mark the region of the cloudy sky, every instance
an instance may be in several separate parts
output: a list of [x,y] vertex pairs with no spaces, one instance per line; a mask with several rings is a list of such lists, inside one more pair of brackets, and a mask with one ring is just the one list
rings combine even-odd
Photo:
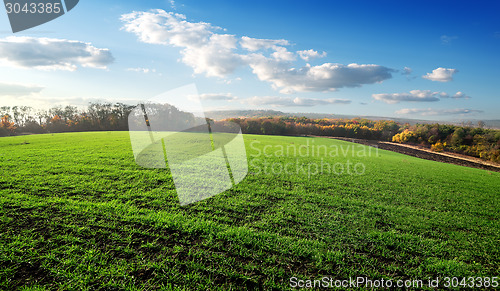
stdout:
[[190,83],[196,84],[205,109],[271,109],[289,112],[304,112],[401,117],[436,120],[497,119],[500,106],[500,5],[499,1],[484,1],[480,4],[468,1],[412,1],[302,1],[284,0],[262,1],[204,1],[198,0],[148,1],[82,0],[79,5],[67,14],[47,24],[13,35],[5,12],[0,13],[0,105],[25,105],[43,107],[60,104],[82,106],[91,101],[127,102],[133,104]]

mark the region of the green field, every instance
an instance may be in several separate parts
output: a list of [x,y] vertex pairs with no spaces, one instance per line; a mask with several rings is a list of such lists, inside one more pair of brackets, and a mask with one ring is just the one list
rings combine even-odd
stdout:
[[[364,276],[374,279],[426,279],[430,277],[500,276],[500,173],[423,160],[387,151],[370,151],[362,146],[332,139],[246,135],[245,140],[250,158],[250,172],[244,181],[234,188],[207,200],[181,207],[168,170],[141,168],[134,163],[128,132],[99,132],[24,136],[0,138],[0,289],[33,288],[80,290],[215,289],[215,285],[222,289],[287,289],[293,276],[303,279],[319,279],[325,276],[341,279]],[[294,170],[297,164],[313,169],[320,163],[363,164],[364,174],[308,173]],[[290,150],[304,147],[339,149],[339,156],[307,153],[294,155]],[[256,156],[265,147],[267,156]],[[292,171],[280,171],[287,163]],[[270,163],[266,174],[263,163]]]

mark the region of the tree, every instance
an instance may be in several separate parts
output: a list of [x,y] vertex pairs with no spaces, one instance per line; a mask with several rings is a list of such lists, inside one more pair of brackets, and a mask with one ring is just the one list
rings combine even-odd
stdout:
[[270,120],[265,120],[261,125],[261,130],[263,134],[268,135],[272,135],[273,133],[273,126]]
[[10,122],[9,120],[9,116],[8,115],[4,115],[0,120],[0,136],[4,136],[11,135],[16,129],[14,122]]
[[454,132],[452,135],[451,140],[451,145],[457,147],[463,144],[464,139],[466,135],[464,128],[460,127],[458,127]]
[[261,132],[261,128],[258,121],[253,119],[251,119],[247,121],[246,133],[251,134],[260,134]]
[[4,106],[0,107],[0,116],[4,117],[2,116],[8,115],[10,116],[11,109],[10,106]]
[[62,111],[60,116],[62,116],[62,117],[66,123],[70,120],[75,120],[75,118],[78,113],[78,108],[74,106],[66,106],[63,111]]

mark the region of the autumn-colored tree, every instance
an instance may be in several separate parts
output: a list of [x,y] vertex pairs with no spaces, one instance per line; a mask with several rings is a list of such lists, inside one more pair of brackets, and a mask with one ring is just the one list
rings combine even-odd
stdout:
[[447,145],[445,141],[445,143],[441,143],[441,141],[439,141],[437,142],[431,146],[431,150],[436,152],[440,152],[444,151],[444,150]]
[[415,133],[407,129],[402,132],[393,136],[392,140],[393,142],[404,143],[413,142],[416,140],[416,136]]
[[9,120],[9,116],[8,115],[4,115],[0,120],[0,136],[5,136],[13,134],[16,129],[14,122],[10,122]]
[[50,121],[50,123],[56,124],[57,123],[61,123],[62,121],[61,117],[59,115],[55,115]]

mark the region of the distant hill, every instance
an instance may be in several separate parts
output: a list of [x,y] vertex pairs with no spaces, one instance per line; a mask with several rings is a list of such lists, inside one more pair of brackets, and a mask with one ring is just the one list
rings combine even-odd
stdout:
[[487,128],[496,129],[500,129],[500,120],[485,120],[476,119],[472,120],[468,120],[460,121],[453,124],[462,125],[468,125],[477,126],[479,121],[483,121],[485,123],[485,127]]
[[289,116],[289,114],[280,111],[270,110],[223,110],[219,111],[209,111],[205,112],[205,116],[216,120],[220,120],[230,118],[251,118],[268,117],[285,116]]

